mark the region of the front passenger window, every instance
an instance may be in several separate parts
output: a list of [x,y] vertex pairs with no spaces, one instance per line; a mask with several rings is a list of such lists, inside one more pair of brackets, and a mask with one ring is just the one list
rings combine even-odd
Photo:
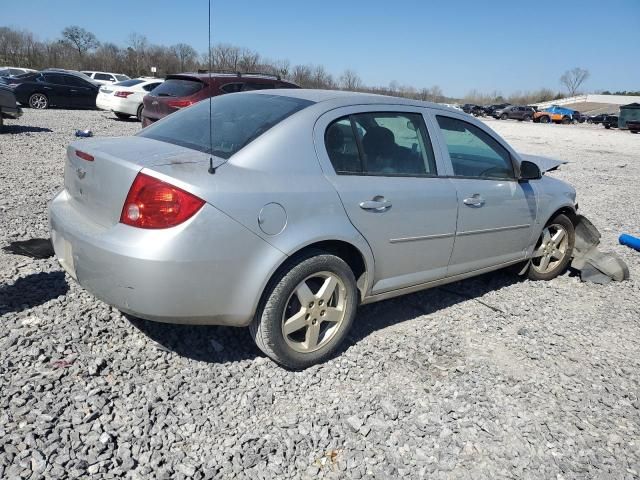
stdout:
[[465,121],[449,117],[437,115],[437,120],[446,142],[455,176],[486,178],[513,179],[515,176],[509,152],[488,134],[479,128]]

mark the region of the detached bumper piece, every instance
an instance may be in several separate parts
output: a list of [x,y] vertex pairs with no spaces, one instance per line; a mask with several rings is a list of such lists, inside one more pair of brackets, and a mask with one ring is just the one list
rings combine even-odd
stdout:
[[575,226],[575,237],[574,256],[570,267],[580,270],[581,280],[601,284],[606,284],[612,281],[622,281],[629,279],[629,270],[627,266],[620,256],[612,252],[603,252],[598,249],[601,237],[600,233],[594,225],[584,216],[578,214]]

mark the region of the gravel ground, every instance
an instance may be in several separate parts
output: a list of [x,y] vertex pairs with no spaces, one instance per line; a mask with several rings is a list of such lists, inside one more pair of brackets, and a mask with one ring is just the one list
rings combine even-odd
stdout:
[[[572,162],[554,174],[575,184],[581,209],[602,231],[604,248],[618,252],[628,262],[633,280],[604,286],[582,283],[571,273],[550,282],[531,282],[500,272],[361,308],[344,352],[335,359],[302,372],[287,372],[258,353],[245,329],[176,326],[129,319],[80,289],[52,259],[37,260],[0,252],[0,478],[302,478],[532,478],[638,478],[640,471],[640,284],[635,276],[640,269],[640,254],[615,243],[619,232],[639,233],[640,209],[636,203],[640,176],[640,136],[591,126],[560,126],[487,121],[520,151],[561,157]],[[62,184],[64,150],[78,128],[91,128],[96,135],[128,135],[139,129],[139,123],[118,121],[102,112],[28,111],[0,137],[0,247],[12,241],[48,236],[46,204]]]

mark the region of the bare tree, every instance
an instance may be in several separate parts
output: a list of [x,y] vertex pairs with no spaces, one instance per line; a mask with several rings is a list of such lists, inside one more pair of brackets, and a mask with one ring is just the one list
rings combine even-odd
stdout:
[[78,52],[80,59],[87,51],[98,47],[99,43],[95,35],[81,27],[73,25],[65,28],[62,32],[64,39],[72,44]]
[[352,91],[356,91],[362,88],[363,84],[361,79],[357,73],[350,69],[346,69],[340,77],[339,84],[342,89]]
[[197,53],[195,49],[191,46],[187,44],[183,43],[179,43],[172,46],[171,49],[174,54],[178,59],[180,64],[179,69],[182,73],[185,71],[194,64],[197,59]]
[[569,93],[569,96],[575,96],[578,91],[580,87],[588,78],[590,74],[588,70],[577,67],[572,69],[565,72],[560,78],[560,83],[566,87]]

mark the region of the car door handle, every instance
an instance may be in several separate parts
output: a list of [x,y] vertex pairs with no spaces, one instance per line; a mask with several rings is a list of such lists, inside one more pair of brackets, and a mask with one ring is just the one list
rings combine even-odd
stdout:
[[370,211],[378,212],[382,212],[386,211],[392,207],[392,203],[382,197],[376,197],[372,200],[364,201],[359,204],[360,208]]
[[473,207],[481,207],[485,204],[485,200],[478,194],[475,194],[470,197],[464,199],[463,202],[466,205]]
[[77,90],[75,89],[71,89],[70,92],[77,93]]

